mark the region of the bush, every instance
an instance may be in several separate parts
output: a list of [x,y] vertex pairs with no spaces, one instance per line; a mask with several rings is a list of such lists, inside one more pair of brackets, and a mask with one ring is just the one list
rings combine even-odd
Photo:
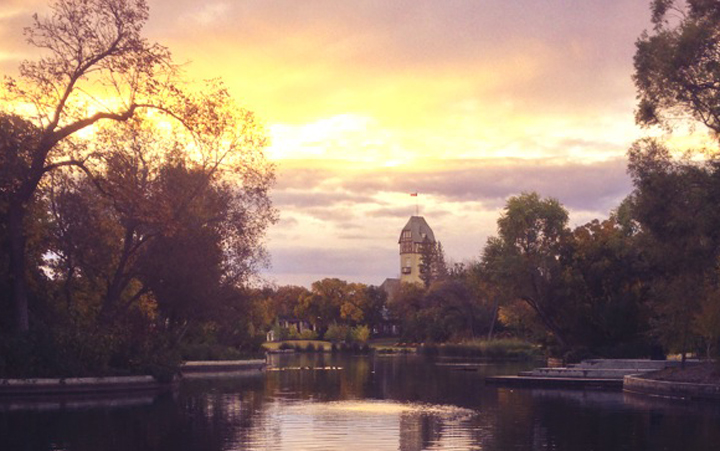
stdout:
[[65,377],[93,377],[150,374],[162,381],[168,381],[176,374],[181,360],[177,348],[170,345],[171,341],[168,337],[160,333],[152,334],[141,324],[136,328],[132,329],[133,324],[126,323],[99,330],[86,330],[66,324],[56,325],[52,327],[39,327],[22,336],[0,334],[0,378]]
[[284,341],[289,339],[290,337],[290,333],[289,329],[282,327],[278,324],[276,324],[273,328],[274,336],[276,341]]
[[224,346],[216,343],[212,344],[200,343],[195,344],[186,344],[182,346],[180,352],[183,360],[236,360],[241,359],[246,356],[238,350],[228,346]]
[[308,329],[306,329],[299,334],[299,338],[305,340],[315,340],[318,338],[318,334],[314,330]]
[[292,327],[287,330],[289,330],[289,334],[288,335],[289,339],[296,340],[301,339],[301,336],[297,329],[294,327]]
[[366,343],[369,341],[371,333],[369,327],[365,325],[360,325],[362,326],[357,326],[353,328],[351,333],[353,341],[359,343]]
[[338,343],[348,341],[350,334],[350,328],[346,325],[341,325],[334,323],[330,325],[325,333],[325,339],[333,343]]

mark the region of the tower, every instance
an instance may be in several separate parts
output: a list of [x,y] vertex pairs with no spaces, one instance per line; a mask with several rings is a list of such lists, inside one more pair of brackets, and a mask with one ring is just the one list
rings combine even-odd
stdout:
[[422,261],[422,246],[428,244],[435,244],[435,239],[433,231],[422,216],[411,216],[409,220],[401,232],[399,240],[399,245],[401,282],[422,284],[423,282],[420,276],[420,265]]

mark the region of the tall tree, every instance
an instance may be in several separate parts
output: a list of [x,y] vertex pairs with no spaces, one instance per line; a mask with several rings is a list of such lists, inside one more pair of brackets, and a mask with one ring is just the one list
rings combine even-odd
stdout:
[[[229,169],[221,162],[208,167],[186,152],[177,152],[178,141],[164,139],[138,116],[119,128],[97,132],[96,144],[104,148],[91,178],[82,178],[66,171],[54,180],[65,183],[52,186],[53,209],[57,224],[55,245],[52,251],[69,287],[77,274],[101,288],[100,319],[104,324],[112,322],[140,297],[151,292],[170,326],[203,317],[207,306],[219,297],[223,285],[237,286],[245,282],[262,256],[262,233],[273,217],[266,190],[269,179],[257,176],[265,169],[262,165],[232,167],[234,178],[228,181],[221,172]],[[204,155],[203,148],[196,148],[196,153]]]
[[423,283],[425,288],[429,288],[433,282],[445,279],[448,275],[448,271],[443,248],[441,243],[431,241],[426,236],[420,246],[421,258],[419,268],[419,276]]
[[558,319],[563,308],[558,291],[561,274],[559,259],[563,240],[569,232],[567,229],[568,213],[556,199],[550,198],[543,199],[535,192],[512,197],[507,201],[503,214],[498,220],[498,237],[490,238],[483,252],[482,261],[484,271],[500,285],[511,291],[513,296],[526,302],[538,315],[548,329],[562,346],[567,345],[566,333]]
[[[142,38],[141,32],[149,13],[145,0],[55,0],[50,17],[34,16],[34,22],[26,31],[29,44],[45,51],[45,56],[36,61],[25,61],[20,65],[20,79],[6,78],[2,116],[14,118],[3,122],[11,128],[10,139],[0,142],[2,154],[10,155],[15,169],[2,184],[7,204],[6,220],[16,328],[21,332],[29,329],[28,298],[25,276],[27,232],[25,228],[27,211],[46,175],[59,168],[74,166],[90,174],[92,160],[104,151],[100,148],[90,149],[85,141],[77,138],[78,132],[101,122],[124,123],[142,110],[150,108],[163,112],[183,125],[193,146],[206,148],[215,147],[215,153],[206,153],[204,163],[208,168],[226,161],[245,146],[262,145],[260,135],[247,132],[253,128],[253,118],[249,112],[230,107],[229,97],[222,85],[214,84],[198,94],[185,93],[178,81],[178,72],[167,49]],[[29,106],[34,110],[22,120],[17,119]],[[237,162],[253,160],[236,157]]]
[[563,267],[563,290],[567,299],[562,321],[568,330],[574,345],[586,348],[596,354],[611,357],[634,357],[647,355],[648,349],[649,312],[647,300],[648,294],[648,266],[641,246],[639,235],[622,226],[614,212],[609,219],[603,221],[595,220],[576,228],[568,238],[561,256],[561,263]]
[[716,136],[720,136],[720,6],[715,0],[653,0],[651,5],[653,30],[642,34],[636,43],[637,49],[634,60],[635,70],[634,79],[638,94],[639,103],[636,112],[636,121],[642,125],[661,125],[667,128],[677,125],[677,121],[689,117],[706,125]]
[[720,216],[716,207],[720,202],[720,164],[713,160],[699,162],[675,160],[666,147],[656,141],[648,139],[635,143],[629,152],[629,169],[635,188],[632,197],[632,210],[635,218],[642,227],[645,253],[651,262],[654,305],[656,316],[656,331],[667,346],[685,354],[692,346],[695,336],[693,322],[703,300],[718,282],[716,269],[720,255]]

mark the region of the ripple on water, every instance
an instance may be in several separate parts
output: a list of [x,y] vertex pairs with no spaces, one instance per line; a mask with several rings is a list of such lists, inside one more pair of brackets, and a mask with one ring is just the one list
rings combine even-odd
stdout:
[[280,402],[274,402],[266,406],[254,421],[250,431],[231,445],[230,449],[271,450],[395,450],[410,451],[426,449],[441,450],[466,450],[479,449],[474,432],[476,425],[471,420],[477,415],[476,411],[447,405],[436,405],[376,400],[348,400],[331,402],[304,402],[288,404]]

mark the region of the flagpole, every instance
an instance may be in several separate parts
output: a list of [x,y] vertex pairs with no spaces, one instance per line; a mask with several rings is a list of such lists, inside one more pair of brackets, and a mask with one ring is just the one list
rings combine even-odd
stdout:
[[411,195],[409,196],[417,198],[416,199],[416,215],[414,216],[419,216],[419,206],[418,197],[418,193],[417,191],[409,194]]

